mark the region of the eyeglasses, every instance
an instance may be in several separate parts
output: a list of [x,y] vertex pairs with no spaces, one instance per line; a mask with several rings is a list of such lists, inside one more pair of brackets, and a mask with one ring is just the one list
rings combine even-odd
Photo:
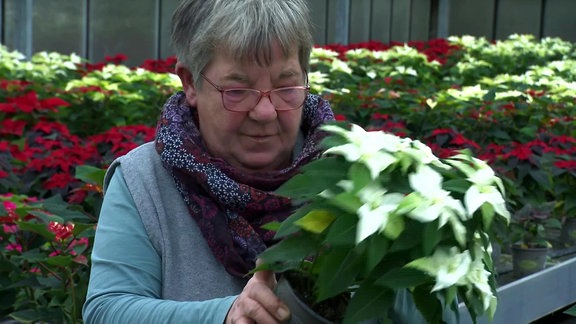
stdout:
[[230,111],[241,112],[247,112],[253,109],[260,101],[264,97],[268,97],[271,102],[277,111],[285,111],[297,109],[303,106],[310,88],[309,86],[294,86],[277,88],[267,91],[263,91],[255,89],[245,88],[231,88],[225,89],[217,85],[210,80],[202,73],[200,75],[217,90],[221,93],[222,100],[224,108]]

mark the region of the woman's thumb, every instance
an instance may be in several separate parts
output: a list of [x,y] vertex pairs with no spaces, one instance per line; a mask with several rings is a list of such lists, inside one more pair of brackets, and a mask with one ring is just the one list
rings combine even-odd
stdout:
[[[254,277],[259,281],[264,282],[272,289],[274,289],[276,285],[277,282],[275,274],[272,270],[262,270],[254,273]],[[257,267],[261,265],[264,262],[260,259],[257,259],[256,264]]]

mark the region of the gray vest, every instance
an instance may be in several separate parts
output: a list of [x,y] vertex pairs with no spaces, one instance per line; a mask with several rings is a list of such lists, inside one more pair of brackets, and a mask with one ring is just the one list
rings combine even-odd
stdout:
[[189,213],[172,177],[162,165],[159,156],[155,150],[154,143],[150,142],[142,145],[114,161],[107,172],[105,180],[105,189],[116,167],[121,164],[123,175],[150,240],[161,259],[162,275],[162,299],[183,301],[198,300],[205,300],[239,294],[247,281],[230,276],[212,254],[194,220]]

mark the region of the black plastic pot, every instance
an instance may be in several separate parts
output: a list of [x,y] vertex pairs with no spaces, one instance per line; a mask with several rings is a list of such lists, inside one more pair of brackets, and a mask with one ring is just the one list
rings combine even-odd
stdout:
[[276,287],[276,294],[289,308],[292,315],[289,324],[328,324],[332,323],[317,314],[302,301],[296,294],[288,281],[284,276],[281,276]]
[[549,249],[545,247],[524,248],[516,244],[512,246],[512,250],[513,272],[515,278],[521,278],[540,271],[544,269],[546,264],[547,256]]
[[[290,308],[292,316],[289,324],[329,324],[334,323],[317,314],[305,303],[301,300],[295,292],[287,279],[281,275],[276,288],[276,294]],[[390,322],[396,324],[403,324],[407,323],[414,324],[424,324],[426,323],[422,316],[417,309],[411,296],[406,290],[402,290],[397,293],[393,308],[390,313]],[[455,315],[448,308],[444,312],[443,319],[448,323],[456,323]],[[385,322],[378,319],[372,319],[364,321],[358,324],[375,324]]]

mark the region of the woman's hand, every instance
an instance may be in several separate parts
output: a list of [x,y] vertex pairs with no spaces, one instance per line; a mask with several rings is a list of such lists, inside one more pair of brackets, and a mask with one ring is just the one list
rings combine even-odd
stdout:
[[274,293],[273,290],[276,284],[276,279],[273,271],[257,271],[248,282],[241,293],[234,302],[227,315],[225,322],[227,324],[278,323],[288,320],[290,316],[289,310]]

